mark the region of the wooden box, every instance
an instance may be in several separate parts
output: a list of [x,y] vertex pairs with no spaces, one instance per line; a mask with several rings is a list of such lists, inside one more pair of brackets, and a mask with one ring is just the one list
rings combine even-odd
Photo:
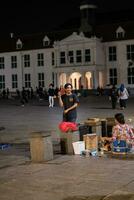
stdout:
[[86,119],[84,123],[87,125],[91,126],[100,125],[101,123],[100,124],[100,119],[98,118],[88,118],[87,121]]
[[60,135],[61,139],[61,153],[64,154],[72,154],[70,155],[74,154],[73,144],[71,143],[79,141],[80,137],[79,135],[79,131],[74,131],[72,132],[62,133],[62,131]]
[[94,149],[98,150],[98,136],[94,133],[92,134],[87,134],[83,136],[83,140],[85,141],[85,149],[89,150],[93,150]]

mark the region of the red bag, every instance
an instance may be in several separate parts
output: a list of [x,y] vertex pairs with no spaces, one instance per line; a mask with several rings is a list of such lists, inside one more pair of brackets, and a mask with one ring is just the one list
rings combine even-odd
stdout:
[[63,132],[74,131],[78,130],[77,124],[74,122],[61,122],[59,125],[59,129]]

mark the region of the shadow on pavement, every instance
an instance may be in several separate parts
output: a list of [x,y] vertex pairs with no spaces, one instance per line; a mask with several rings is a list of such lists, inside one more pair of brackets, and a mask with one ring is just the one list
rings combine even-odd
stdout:
[[111,109],[113,108],[107,107],[90,107],[90,109]]
[[98,195],[92,196],[76,196],[64,198],[63,200],[129,200],[134,198],[134,194],[125,194],[127,195],[123,194],[125,195],[112,195],[108,196],[110,195],[106,196],[96,196]]

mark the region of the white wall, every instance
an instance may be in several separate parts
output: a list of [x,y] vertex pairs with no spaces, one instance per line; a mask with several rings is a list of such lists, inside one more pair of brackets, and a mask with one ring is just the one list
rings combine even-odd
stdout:
[[[6,88],[9,87],[10,91],[14,91],[17,89],[12,89],[12,85],[11,74],[18,74],[18,89],[21,90],[22,88],[22,67],[23,67],[23,73],[31,73],[31,86],[35,89],[38,84],[38,73],[44,73],[45,77],[45,85],[46,89],[52,81],[52,72],[57,73],[57,77],[59,77],[59,74],[64,72],[69,73],[77,72],[82,73],[90,72],[94,74],[94,79],[96,83],[94,83],[95,86],[98,85],[98,75],[101,71],[103,74],[103,79],[104,84],[109,83],[109,68],[117,68],[118,74],[118,84],[123,83],[128,87],[133,87],[133,85],[127,85],[127,72],[128,62],[126,58],[126,45],[130,44],[134,44],[134,40],[109,42],[103,43],[102,44],[101,40],[95,37],[89,38],[84,37],[77,34],[73,34],[63,40],[54,43],[54,48],[49,48],[34,50],[10,52],[0,53],[0,57],[5,57],[5,69],[0,69],[0,75],[5,75],[6,79]],[[62,66],[59,62],[60,58],[59,57],[59,51],[65,51],[66,53],[70,50],[76,51],[77,50],[81,50],[83,53],[85,49],[91,49],[91,61],[88,63],[83,62],[79,63],[74,62],[74,64],[71,64],[68,62]],[[108,62],[108,46],[117,46],[117,61],[113,62]],[[22,59],[24,54],[30,54],[30,67],[27,67],[22,66]],[[44,66],[37,67],[37,53],[44,53]],[[18,64],[16,69],[11,69],[11,56],[17,55],[17,64]],[[51,61],[52,63],[51,56],[52,52],[56,53],[55,54],[55,64],[53,67]],[[77,57],[74,55],[74,59]]]

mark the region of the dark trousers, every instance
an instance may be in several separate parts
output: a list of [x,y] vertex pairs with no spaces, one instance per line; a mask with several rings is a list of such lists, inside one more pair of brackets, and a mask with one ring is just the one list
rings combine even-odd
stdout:
[[21,102],[22,104],[27,103],[28,103],[28,101],[27,97],[22,97]]
[[126,108],[126,105],[127,99],[120,99],[120,105],[121,109],[122,107]]
[[113,109],[117,108],[116,107],[117,102],[117,98],[111,98],[112,108]]
[[74,117],[72,117],[66,114],[63,114],[63,121],[66,122],[76,122],[76,118]]

